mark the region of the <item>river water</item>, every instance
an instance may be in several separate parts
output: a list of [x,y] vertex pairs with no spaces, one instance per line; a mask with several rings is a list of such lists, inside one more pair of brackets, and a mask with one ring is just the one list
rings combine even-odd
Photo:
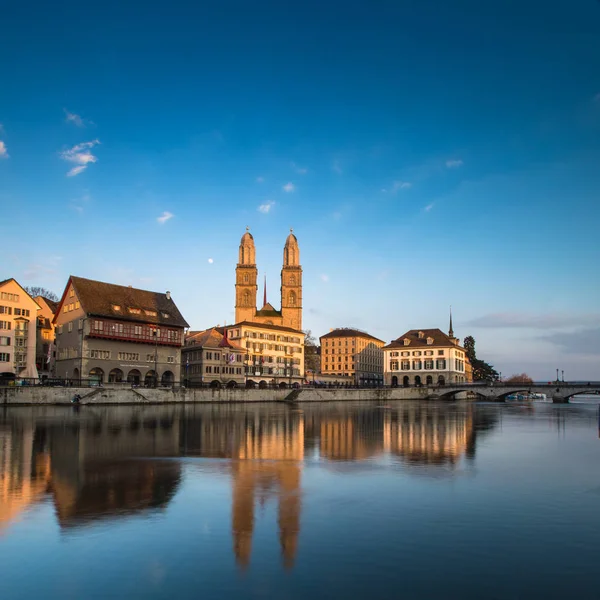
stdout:
[[51,407],[11,408],[0,411],[0,598],[385,598],[600,598],[600,450],[598,405],[592,401],[580,404],[490,404],[413,402],[306,405],[296,410],[280,404],[240,406]]

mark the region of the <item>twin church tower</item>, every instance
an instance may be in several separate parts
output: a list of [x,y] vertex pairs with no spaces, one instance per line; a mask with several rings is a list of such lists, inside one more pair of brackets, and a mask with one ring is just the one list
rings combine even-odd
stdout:
[[302,330],[302,269],[300,265],[299,247],[297,239],[291,230],[284,247],[283,258],[283,267],[281,273],[281,310],[276,310],[267,300],[265,287],[263,307],[257,311],[258,273],[254,240],[247,227],[246,233],[242,236],[239,251],[239,261],[236,268],[236,291],[235,322],[239,323],[243,321],[280,326],[298,330]]

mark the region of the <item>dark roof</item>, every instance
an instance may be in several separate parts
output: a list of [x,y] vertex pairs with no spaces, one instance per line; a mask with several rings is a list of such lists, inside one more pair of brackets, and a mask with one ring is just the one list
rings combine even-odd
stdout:
[[54,314],[56,313],[59,305],[59,301],[54,301],[47,298],[43,296],[41,296],[44,300],[50,309],[53,313]]
[[10,281],[14,280],[14,278],[10,278],[0,281],[0,286],[1,286]]
[[[173,300],[167,297],[165,293],[159,293],[72,276],[70,278],[84,312],[89,315],[116,318],[131,321],[178,327],[185,327],[189,326],[179,311]],[[134,314],[128,311],[128,308],[140,309],[142,314]],[[59,306],[59,311],[62,306],[69,284],[67,285]],[[145,314],[145,310],[157,312],[156,316]],[[113,310],[114,305],[120,306],[121,310],[117,311]]]
[[303,331],[287,327],[269,324],[253,322],[249,321],[243,321],[226,327],[229,329],[244,326],[249,326],[266,329],[276,330],[290,332],[298,334],[304,335]]
[[[447,334],[436,328],[437,329],[420,329],[410,330],[384,347],[384,349],[397,348],[416,348],[447,347],[457,347]],[[427,338],[433,338],[433,344],[427,344]],[[411,343],[405,346],[403,339],[409,339]],[[420,332],[423,336],[419,337]]]
[[355,337],[361,337],[371,339],[384,343],[383,341],[365,332],[354,329],[348,328],[341,328],[331,331],[318,339],[332,338]]
[[191,335],[186,335],[185,345],[183,350],[190,349],[197,347],[219,348],[228,347],[241,351],[242,349],[240,346],[229,340],[224,337],[223,331],[219,331],[219,327],[214,327],[203,331],[195,332]]
[[275,309],[271,304],[267,302],[259,311],[257,311],[255,316],[264,317],[282,317],[282,312]]

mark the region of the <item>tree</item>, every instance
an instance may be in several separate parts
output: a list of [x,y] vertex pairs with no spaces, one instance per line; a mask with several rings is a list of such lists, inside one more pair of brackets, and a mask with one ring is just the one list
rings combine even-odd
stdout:
[[499,374],[493,367],[486,362],[477,358],[475,348],[475,340],[472,336],[468,336],[464,339],[463,346],[466,354],[472,366],[473,372],[473,381],[499,381]]
[[28,286],[24,287],[25,291],[33,298],[37,296],[41,296],[49,300],[57,302],[61,299],[52,291],[40,286]]
[[311,330],[305,330],[305,345],[304,349],[305,355],[305,371],[318,372],[320,365],[320,357],[318,351],[318,347],[316,343],[316,338],[312,334]]
[[529,384],[527,385],[533,384],[533,379],[525,373],[516,374],[505,380],[506,383],[515,384]]

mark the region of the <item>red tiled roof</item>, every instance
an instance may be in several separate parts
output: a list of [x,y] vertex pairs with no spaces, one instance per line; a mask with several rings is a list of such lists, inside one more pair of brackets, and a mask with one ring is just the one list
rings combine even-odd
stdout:
[[[439,347],[459,347],[450,338],[447,334],[436,328],[437,329],[420,329],[410,330],[384,347],[384,349],[399,348],[416,348]],[[411,342],[406,346],[403,339],[407,339]],[[432,344],[427,343],[428,337],[433,340]],[[421,338],[419,332],[423,334]]]

